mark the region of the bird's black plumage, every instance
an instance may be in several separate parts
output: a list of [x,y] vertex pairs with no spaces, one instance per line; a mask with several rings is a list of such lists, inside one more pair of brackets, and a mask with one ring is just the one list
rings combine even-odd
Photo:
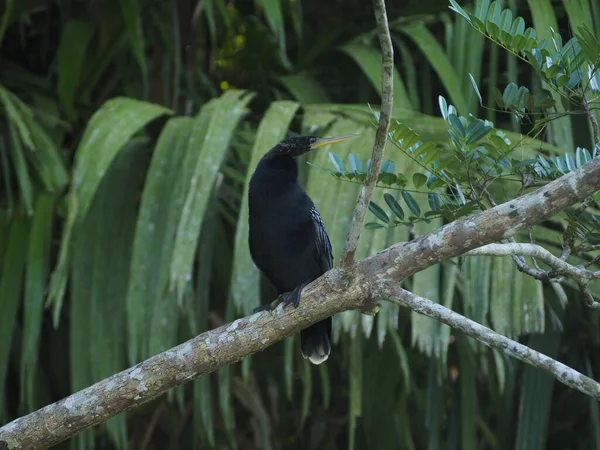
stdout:
[[[299,136],[286,139],[269,151],[260,161],[251,179],[249,189],[249,244],[251,256],[257,266],[273,284],[285,303],[292,303],[297,306],[302,288],[333,267],[333,260],[331,244],[318,211],[311,200],[298,183],[298,167],[294,158],[320,146],[340,141],[344,138],[319,139],[313,136]],[[301,331],[301,348],[303,356],[315,364],[319,364],[326,360],[331,350],[330,342],[332,318],[330,317]]]

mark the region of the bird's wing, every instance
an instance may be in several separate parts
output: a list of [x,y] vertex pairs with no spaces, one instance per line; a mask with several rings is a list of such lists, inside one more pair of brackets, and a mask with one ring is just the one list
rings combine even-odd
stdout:
[[320,215],[314,204],[311,208],[311,214],[316,230],[316,256],[321,265],[323,272],[330,270],[333,266],[333,257],[331,243]]

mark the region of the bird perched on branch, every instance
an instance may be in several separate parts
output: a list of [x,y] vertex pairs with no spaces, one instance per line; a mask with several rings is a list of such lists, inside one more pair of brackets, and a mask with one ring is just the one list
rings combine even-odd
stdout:
[[[252,258],[258,268],[262,271],[275,287],[282,303],[298,306],[302,289],[334,266],[330,241],[318,211],[313,202],[300,186],[298,180],[298,168],[295,158],[315,149],[342,141],[352,136],[321,138],[313,136],[295,136],[283,140],[262,157],[252,177],[249,186],[249,247]],[[313,364],[320,364],[328,358],[331,349],[330,338],[333,318],[329,317],[301,331],[301,354]],[[266,304],[254,310],[270,310],[274,305]]]

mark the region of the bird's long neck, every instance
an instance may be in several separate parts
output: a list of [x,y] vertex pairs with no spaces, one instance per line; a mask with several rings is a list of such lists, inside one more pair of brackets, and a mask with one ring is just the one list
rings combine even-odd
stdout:
[[260,160],[253,178],[255,178],[269,184],[273,188],[279,187],[283,188],[287,185],[298,185],[298,167],[294,158],[286,155],[279,155],[273,156],[268,154]]
[[284,171],[297,178],[298,170],[298,166],[296,161],[294,157],[288,155],[274,154],[270,152],[263,157],[261,162],[264,162],[265,166],[272,170],[279,170]]
[[298,169],[296,161],[292,157],[279,155],[275,157],[267,157],[270,155],[265,155],[259,162],[258,166],[251,179],[249,193],[251,209],[267,207],[267,205],[273,205],[283,199],[291,200],[293,196],[292,192],[301,195],[304,193],[298,183]]

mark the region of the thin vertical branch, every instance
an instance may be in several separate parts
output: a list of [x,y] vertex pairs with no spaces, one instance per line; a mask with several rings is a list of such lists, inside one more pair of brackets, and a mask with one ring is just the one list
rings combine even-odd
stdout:
[[393,86],[393,48],[388,23],[385,5],[385,0],[373,0],[374,10],[377,26],[377,32],[382,54],[382,100],[380,116],[373,149],[370,168],[353,213],[351,226],[346,241],[341,261],[341,265],[346,267],[353,264],[360,234],[362,230],[366,214],[383,161],[389,126],[391,118],[394,91]]

